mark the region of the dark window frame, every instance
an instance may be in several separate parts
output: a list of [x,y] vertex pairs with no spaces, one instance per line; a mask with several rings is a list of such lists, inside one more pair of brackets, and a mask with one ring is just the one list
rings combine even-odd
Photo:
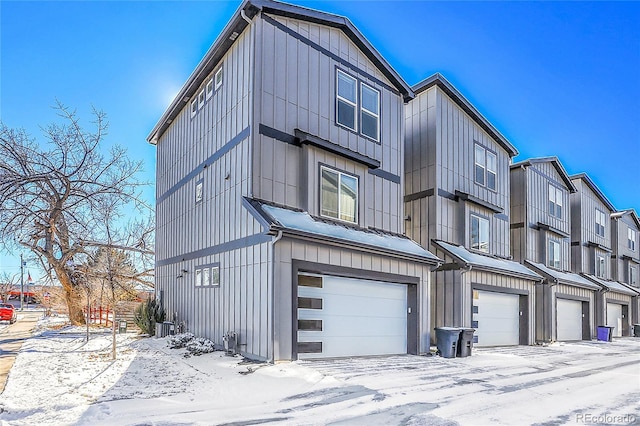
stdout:
[[[375,143],[381,144],[382,126],[382,90],[377,87],[372,83],[368,82],[349,73],[336,65],[335,70],[335,77],[334,82],[335,86],[334,95],[335,100],[334,105],[335,110],[334,121],[335,125]],[[354,129],[348,126],[339,122],[338,117],[338,103],[340,99],[338,97],[338,79],[340,73],[355,81],[356,85],[354,112]],[[362,113],[372,114],[362,106],[362,86],[377,92],[377,101],[378,110],[377,121],[377,138],[374,138],[362,132]],[[352,103],[352,101],[344,98],[345,101]]]

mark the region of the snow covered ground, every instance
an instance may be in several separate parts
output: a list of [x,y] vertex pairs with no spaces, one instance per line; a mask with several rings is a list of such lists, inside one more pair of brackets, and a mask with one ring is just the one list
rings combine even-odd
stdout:
[[241,357],[230,357],[221,352],[185,357],[186,349],[169,349],[165,339],[142,338],[133,333],[118,334],[118,359],[110,359],[111,336],[107,330],[93,330],[89,343],[85,341],[84,329],[65,325],[62,318],[39,323],[35,335],[24,344],[11,372],[5,391],[0,396],[0,422],[4,425],[249,425],[253,424],[438,425],[467,424],[640,424],[640,339],[624,338],[611,342],[584,342],[537,347],[476,349],[471,357],[451,359],[432,357],[403,356],[296,362],[272,365],[248,362]]

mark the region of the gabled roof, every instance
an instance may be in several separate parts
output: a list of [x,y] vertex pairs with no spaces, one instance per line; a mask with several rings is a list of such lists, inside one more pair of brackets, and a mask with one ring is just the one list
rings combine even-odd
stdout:
[[443,261],[406,236],[374,229],[363,228],[349,224],[312,216],[308,212],[260,200],[245,198],[245,206],[249,205],[248,209],[272,234],[280,231],[290,236],[315,240],[321,242],[345,246],[355,249],[371,251],[384,255],[405,258],[435,265]]
[[568,174],[563,166],[557,156],[552,156],[546,157],[533,158],[517,162],[511,165],[509,169],[514,169],[520,167],[528,167],[534,164],[547,163],[551,163],[559,174],[569,190],[570,193],[574,193],[578,191],[575,186],[572,182]]
[[538,281],[542,281],[543,277],[518,262],[472,252],[468,251],[465,247],[449,243],[439,240],[431,240],[434,245],[442,249],[459,262],[464,263],[464,266],[486,271]]
[[626,215],[630,215],[632,219],[635,223],[639,230],[640,228],[640,219],[638,215],[635,211],[634,209],[625,209],[627,210],[623,210],[616,212],[612,213],[611,216],[613,218],[618,218],[622,217]]
[[438,86],[442,90],[462,109],[506,151],[511,158],[519,154],[517,149],[464,97],[461,92],[457,89],[440,73],[436,73],[412,87],[413,91],[416,95],[434,86]]
[[529,267],[533,268],[533,270],[549,280],[562,284],[571,285],[569,286],[584,288],[592,290],[599,290],[601,287],[593,283],[579,274],[568,272],[560,271],[550,268],[545,265],[525,260],[525,262]]
[[414,94],[410,87],[404,80],[351,22],[348,18],[303,7],[271,0],[244,0],[207,52],[180,91],[146,139],[153,145],[183,108],[192,98],[206,77],[211,73],[238,36],[249,24],[246,19],[251,20],[260,12],[285,17],[298,19],[339,29],[352,41],[353,41],[392,84],[403,97],[406,102],[413,98]]
[[602,287],[603,290],[608,291],[615,292],[632,296],[640,296],[640,291],[634,289],[622,283],[615,281],[607,280],[591,275],[585,274],[581,274],[595,283]]
[[597,186],[586,173],[581,173],[570,176],[571,181],[580,179],[584,181],[587,185],[596,195],[600,200],[602,202],[613,212],[617,211],[613,205],[600,190]]

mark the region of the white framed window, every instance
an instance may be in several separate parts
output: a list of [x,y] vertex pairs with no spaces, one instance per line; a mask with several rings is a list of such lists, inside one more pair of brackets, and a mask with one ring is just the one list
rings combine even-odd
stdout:
[[205,286],[209,286],[210,284],[210,271],[209,267],[206,267],[202,269],[202,285]]
[[595,272],[596,276],[600,278],[604,278],[605,276],[605,257],[602,255],[597,254],[596,257]]
[[553,240],[549,240],[548,253],[548,266],[557,269],[561,269],[561,244],[557,241]]
[[349,75],[339,70],[338,69],[337,74],[336,112],[336,120],[339,125],[346,127],[354,131],[357,131],[357,116],[356,112],[357,108],[357,80]]
[[204,191],[203,184],[203,180],[200,180],[196,182],[195,189],[195,200],[196,204],[202,202],[203,198],[203,189]]
[[195,269],[195,287],[206,287],[215,286],[219,285],[220,280],[219,271],[219,264],[215,264],[211,265],[201,265]]
[[320,193],[321,203],[320,215],[349,222],[356,223],[358,215],[358,178],[348,174],[322,166],[321,169],[321,189]]
[[205,88],[206,94],[206,98],[207,100],[211,98],[213,94],[214,90],[214,80],[212,77],[207,83]]
[[497,186],[497,155],[493,152],[476,143],[474,146],[474,178],[475,182],[490,189],[495,190]]
[[600,236],[603,237],[605,236],[606,216],[604,212],[596,208],[595,213],[595,233]]
[[202,269],[196,269],[195,272],[195,286],[197,287],[201,287],[202,285]]
[[336,123],[339,125],[376,141],[380,141],[380,91],[337,68],[336,77]]
[[200,109],[204,107],[205,101],[205,89],[203,89],[199,92],[198,97],[198,109]]
[[549,211],[548,211],[550,215],[558,218],[562,218],[563,198],[563,192],[561,189],[549,184],[548,190],[549,206]]
[[223,82],[223,69],[221,66],[216,72],[214,76],[215,85],[215,89],[216,91],[222,86]]
[[377,90],[361,82],[361,113],[360,117],[361,129],[361,133],[366,136],[377,141],[379,140],[379,108],[380,92]]
[[198,106],[197,99],[193,99],[190,106],[190,114],[192,118],[195,116],[198,111]]
[[636,251],[637,233],[634,229],[628,228],[628,249],[632,251]]
[[220,282],[220,269],[219,265],[211,266],[211,270],[210,285],[215,286],[219,286]]
[[633,266],[629,266],[629,284],[633,286],[638,286],[638,272],[637,267]]
[[489,253],[489,220],[485,218],[471,214],[471,248],[482,252]]

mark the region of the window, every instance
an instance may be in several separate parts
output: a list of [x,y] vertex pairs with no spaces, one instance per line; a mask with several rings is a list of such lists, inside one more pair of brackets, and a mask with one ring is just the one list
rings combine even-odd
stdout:
[[497,183],[497,155],[478,144],[475,144],[474,157],[475,168],[474,172],[475,176],[475,182],[490,189],[495,190]]
[[628,249],[634,251],[636,247],[637,235],[636,231],[630,228],[628,228]]
[[191,107],[190,111],[191,113],[191,117],[194,117],[196,114],[198,110],[198,108],[197,99],[194,99],[191,103]]
[[196,182],[195,191],[195,201],[196,203],[200,203],[203,199],[203,182],[204,181],[200,180]]
[[563,191],[559,188],[549,184],[549,213],[550,215],[558,218],[562,218],[563,195]]
[[[337,69],[336,86],[336,120],[337,124],[359,133],[374,140],[379,141],[380,136],[380,92],[374,88]],[[360,98],[358,101],[358,86],[360,89]]]
[[559,242],[553,240],[549,240],[548,257],[548,266],[552,267],[556,269],[561,269],[561,246]]
[[211,79],[207,82],[206,87],[206,98],[207,100],[211,98],[213,94],[214,88],[214,81],[215,80]]
[[222,86],[223,82],[223,69],[221,66],[216,72],[214,77],[215,83],[215,89],[216,91]]
[[361,88],[361,100],[362,104],[361,113],[361,133],[375,140],[379,140],[379,92],[376,90],[362,83]]
[[605,257],[601,255],[596,255],[596,261],[595,270],[596,276],[600,278],[604,278],[605,276]]
[[324,216],[355,223],[357,219],[358,191],[358,178],[323,166],[321,170],[321,216]]
[[207,265],[199,266],[195,271],[195,287],[206,287],[215,286],[219,285],[219,264],[212,265]]
[[198,109],[200,109],[204,106],[205,102],[205,89],[201,90],[198,96]]
[[602,237],[606,236],[605,235],[605,223],[606,217],[605,213],[600,210],[596,209],[595,212],[595,230],[596,234]]
[[471,215],[471,248],[477,250],[488,253],[489,251],[489,221],[486,219],[475,215]]
[[637,268],[634,266],[630,266],[629,269],[629,284],[633,286],[637,286],[638,285],[637,276],[638,278]]

